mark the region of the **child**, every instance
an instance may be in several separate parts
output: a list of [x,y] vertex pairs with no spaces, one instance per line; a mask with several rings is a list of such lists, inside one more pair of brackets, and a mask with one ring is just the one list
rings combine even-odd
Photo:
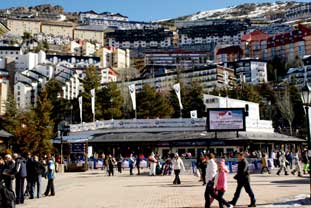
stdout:
[[218,162],[218,169],[217,174],[215,178],[215,190],[217,193],[217,199],[219,202],[219,208],[223,208],[223,204],[224,205],[228,207],[234,207],[228,203],[223,197],[225,192],[227,189],[227,177],[228,171],[225,166],[225,161],[223,158],[222,160]]

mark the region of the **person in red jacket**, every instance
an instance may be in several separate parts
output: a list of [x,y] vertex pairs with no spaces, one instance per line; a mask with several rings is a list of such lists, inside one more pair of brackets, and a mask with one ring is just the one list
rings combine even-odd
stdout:
[[228,203],[223,197],[227,189],[227,177],[228,171],[226,167],[225,166],[225,160],[222,159],[222,160],[218,162],[218,167],[217,174],[215,178],[215,190],[217,193],[217,199],[219,203],[219,208],[223,208],[223,204],[224,205],[228,207],[234,207]]

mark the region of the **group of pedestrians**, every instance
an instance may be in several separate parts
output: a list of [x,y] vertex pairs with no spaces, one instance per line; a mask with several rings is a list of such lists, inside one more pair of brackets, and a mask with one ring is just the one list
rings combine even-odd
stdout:
[[21,154],[14,153],[13,157],[9,154],[5,154],[4,160],[0,157],[0,180],[2,184],[4,182],[6,188],[13,191],[13,183],[15,179],[15,198],[16,196],[15,204],[23,204],[26,196],[30,199],[38,198],[42,197],[41,192],[41,186],[42,176],[48,179],[47,187],[44,193],[45,197],[49,195],[54,196],[55,194],[54,184],[55,172],[55,162],[50,154],[48,154],[46,159],[40,160],[39,161],[39,157],[35,155],[33,156],[29,153],[24,158]]
[[219,207],[222,208],[225,206],[227,207],[231,207],[235,206],[240,196],[241,189],[244,188],[248,194],[250,198],[250,205],[247,207],[256,207],[256,200],[253,192],[250,185],[248,163],[245,157],[244,153],[239,153],[238,158],[239,160],[238,165],[238,169],[237,174],[233,177],[237,182],[237,187],[233,199],[230,201],[226,201],[223,197],[227,189],[227,179],[228,171],[225,166],[225,161],[226,160],[222,159],[216,163],[214,153],[209,153],[205,155],[207,160],[206,177],[206,188],[204,196],[205,196],[205,208],[210,208],[212,202],[215,198],[219,203]]

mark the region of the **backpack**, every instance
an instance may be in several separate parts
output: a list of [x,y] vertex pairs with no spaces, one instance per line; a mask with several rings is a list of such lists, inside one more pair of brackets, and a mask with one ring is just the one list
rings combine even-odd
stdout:
[[0,184],[0,207],[3,208],[15,208],[15,200],[16,200],[14,192],[12,190],[8,189],[4,186],[2,182]]

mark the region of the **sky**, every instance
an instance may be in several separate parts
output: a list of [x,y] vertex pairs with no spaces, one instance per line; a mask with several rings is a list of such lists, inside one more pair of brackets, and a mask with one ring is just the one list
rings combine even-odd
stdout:
[[[31,6],[41,4],[47,4],[60,5],[64,7],[66,11],[81,11],[94,10],[98,12],[109,12],[120,13],[129,17],[130,20],[137,21],[152,21],[157,20],[177,17],[192,14],[196,12],[222,8],[236,5],[244,3],[252,3],[275,2],[271,0],[0,0],[0,9],[16,6]],[[308,2],[311,0],[299,0],[302,2]]]

